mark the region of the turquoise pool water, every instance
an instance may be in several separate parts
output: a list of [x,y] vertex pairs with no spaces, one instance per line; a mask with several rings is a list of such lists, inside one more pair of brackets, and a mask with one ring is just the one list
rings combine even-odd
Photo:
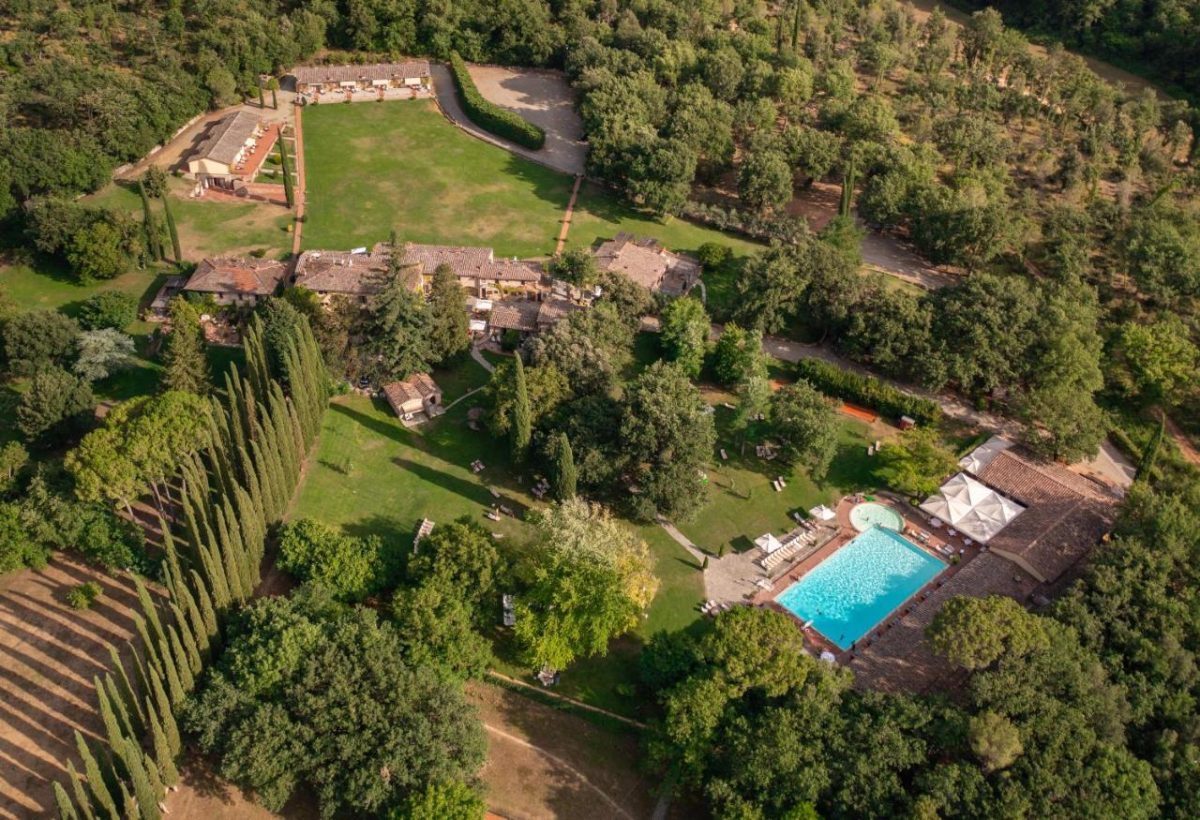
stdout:
[[857,531],[863,532],[875,525],[899,532],[904,529],[904,521],[901,515],[887,506],[873,502],[865,502],[857,505],[850,510],[849,516],[851,523]]
[[873,526],[850,541],[781,593],[775,600],[805,623],[812,620],[814,628],[842,649],[846,649],[876,626],[946,567],[944,562],[912,545],[901,536],[883,527]]

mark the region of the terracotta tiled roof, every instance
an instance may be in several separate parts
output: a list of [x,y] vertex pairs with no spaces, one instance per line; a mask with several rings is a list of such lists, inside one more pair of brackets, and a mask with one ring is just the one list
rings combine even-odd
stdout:
[[191,156],[201,159],[208,159],[225,164],[232,164],[247,141],[254,135],[260,124],[260,118],[252,112],[245,110],[240,110],[223,118],[212,126],[206,138],[197,147]]
[[1037,581],[1010,562],[990,552],[985,552],[966,563],[941,586],[932,591],[925,600],[912,602],[912,610],[892,618],[858,641],[858,656],[848,667],[855,673],[855,687],[889,691],[927,692],[931,690],[948,688],[960,674],[943,659],[932,652],[925,636],[925,630],[946,601],[960,595],[979,597],[1002,595],[1024,602],[1037,586]]
[[291,73],[300,84],[318,84],[381,80],[403,80],[409,78],[426,77],[430,75],[430,64],[426,61],[409,61],[398,63],[381,63],[357,65],[302,66],[294,68]]
[[495,259],[493,249],[485,247],[428,245],[415,243],[405,243],[403,264],[418,266],[424,275],[431,275],[441,265],[446,265],[461,279],[507,282],[537,282],[543,277],[540,263],[516,260]]
[[282,262],[264,259],[251,259],[231,257],[205,258],[198,266],[183,288],[189,291],[228,294],[268,296],[274,294],[287,273],[286,265]]
[[988,542],[990,547],[1016,556],[1025,562],[1048,582],[1053,582],[1084,556],[1113,525],[1119,500],[1105,489],[1057,464],[1040,462],[1019,452],[1014,448],[998,453],[979,473],[979,479],[1027,507],[1025,511]]
[[422,401],[440,391],[430,374],[425,373],[418,373],[403,381],[389,383],[382,388],[386,397],[392,405],[397,410],[408,402],[416,400]]
[[539,329],[538,319],[541,303],[525,299],[495,301],[489,319],[489,323],[492,328],[504,330],[516,330],[524,332],[535,332]]
[[337,293],[353,295],[366,295],[378,292],[386,280],[388,269],[388,255],[377,250],[367,253],[354,253],[338,251],[305,251],[298,260],[296,267],[295,284],[320,293]]
[[540,329],[544,329],[573,313],[583,310],[582,306],[563,298],[552,297],[541,302],[537,316],[537,324]]
[[701,270],[699,263],[692,258],[669,251],[653,239],[637,239],[630,234],[622,232],[616,238],[600,245],[595,252],[598,265],[603,270],[622,273],[635,282],[653,291],[658,291],[673,295],[680,295],[688,291],[699,277]]

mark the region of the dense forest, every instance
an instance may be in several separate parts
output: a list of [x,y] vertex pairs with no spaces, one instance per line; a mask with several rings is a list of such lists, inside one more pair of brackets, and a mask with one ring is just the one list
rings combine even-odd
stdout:
[[1107,59],[1162,79],[1195,98],[1200,82],[1200,7],[1194,0],[1120,0],[1096,0],[1092,2],[1029,2],[1025,0],[1002,0],[987,4],[968,0],[957,0],[952,4],[968,9],[978,9],[990,5],[1000,10],[1011,24],[1058,37],[1071,46],[1078,46]]

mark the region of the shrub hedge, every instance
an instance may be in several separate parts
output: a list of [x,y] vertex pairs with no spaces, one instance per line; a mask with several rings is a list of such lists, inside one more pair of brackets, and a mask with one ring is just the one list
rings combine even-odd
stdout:
[[466,114],[478,126],[496,135],[528,148],[536,150],[543,147],[546,135],[542,129],[521,117],[486,100],[478,90],[470,76],[465,62],[457,52],[452,52],[450,59],[451,72]]
[[936,424],[941,418],[942,412],[938,404],[931,400],[909,395],[877,378],[850,371],[816,359],[802,359],[797,364],[798,375],[813,384],[817,389],[846,401],[874,409],[886,416],[897,418],[907,416],[922,424]]

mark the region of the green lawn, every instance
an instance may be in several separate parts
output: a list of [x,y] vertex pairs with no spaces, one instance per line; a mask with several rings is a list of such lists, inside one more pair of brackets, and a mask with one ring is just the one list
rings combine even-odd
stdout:
[[[192,199],[189,195],[193,183],[183,179],[170,178],[169,183],[172,212],[176,222],[184,259],[195,264],[207,256],[222,254],[245,254],[258,251],[271,258],[281,258],[290,253],[292,238],[287,229],[292,219],[290,212],[280,206],[254,202],[228,202],[209,199]],[[127,183],[113,183],[84,200],[87,204],[125,211],[141,220],[142,206],[138,190]],[[162,219],[161,202],[151,201],[154,212]]]
[[[494,501],[487,488],[494,485],[502,495],[501,502],[517,511],[526,508],[532,500],[508,472],[507,442],[494,440],[487,432],[470,430],[465,423],[469,400],[420,430],[407,430],[384,401],[353,395],[336,398],[325,415],[318,452],[309,464],[308,472],[293,509],[292,517],[313,517],[356,534],[374,533],[387,538],[410,539],[422,517],[445,523],[466,515],[510,539],[527,539],[527,525],[506,516],[496,523],[483,517]],[[474,475],[468,465],[478,458],[487,466],[483,473]]]
[[[755,456],[752,442],[747,444],[745,456],[740,455],[740,447],[728,433],[727,426],[733,412],[718,406],[719,447],[724,447],[730,458],[726,461],[716,458],[709,472],[710,501],[693,520],[677,524],[680,530],[699,546],[715,555],[723,545],[730,550],[741,551],[752,546],[753,539],[767,532],[779,533],[796,525],[790,513],[828,502],[849,492],[874,486],[872,471],[874,463],[866,454],[868,425],[851,419],[842,419],[837,454],[825,481],[815,482],[800,468],[789,476],[786,467],[777,461],[764,461]],[[770,482],[782,473],[788,486],[781,492],[776,492]]]
[[127,293],[140,300],[152,298],[165,276],[154,270],[132,270],[110,280],[99,280],[87,285],[81,285],[65,272],[36,261],[33,265],[21,264],[0,265],[0,288],[22,310],[61,310],[69,315],[74,314],[82,302],[96,293],[113,290]]
[[387,240],[393,228],[403,240],[428,243],[492,246],[499,256],[543,256],[552,253],[573,183],[572,179],[470,136],[449,124],[430,101],[392,101],[383,103],[309,106],[303,115],[307,201],[303,240],[305,248],[347,249]]
[[761,249],[762,245],[678,218],[668,217],[660,220],[634,209],[616,194],[588,182],[581,187],[569,234],[568,247],[590,247],[599,241],[612,238],[619,232],[627,232],[640,237],[654,237],[670,250],[693,253],[706,242],[715,242],[731,247],[736,255],[745,255]]

